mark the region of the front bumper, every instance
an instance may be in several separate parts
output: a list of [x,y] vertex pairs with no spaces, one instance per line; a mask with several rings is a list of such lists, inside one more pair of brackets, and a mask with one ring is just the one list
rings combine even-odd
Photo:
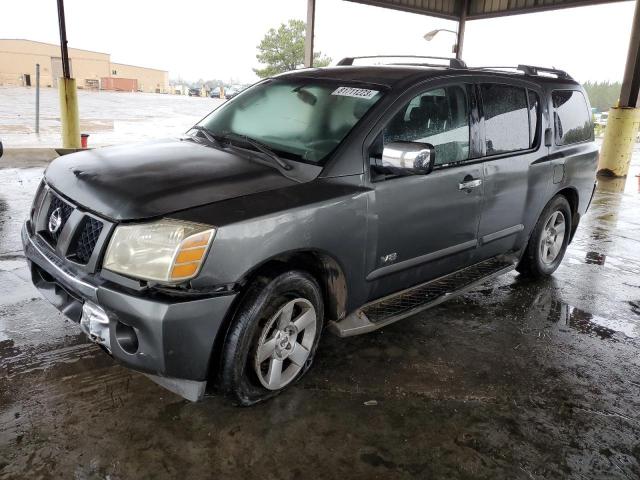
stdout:
[[[190,400],[197,400],[202,396],[208,375],[212,350],[219,330],[235,298],[236,293],[195,299],[174,299],[149,293],[131,292],[96,275],[86,275],[55,256],[47,244],[36,235],[32,235],[27,221],[22,228],[22,243],[31,271],[33,282],[43,296],[73,321],[80,322],[83,305],[87,300],[103,309],[107,316],[110,353],[118,361],[128,367],[146,373],[155,381]],[[122,343],[121,331],[131,329],[135,332],[138,341],[134,352],[130,343]]]

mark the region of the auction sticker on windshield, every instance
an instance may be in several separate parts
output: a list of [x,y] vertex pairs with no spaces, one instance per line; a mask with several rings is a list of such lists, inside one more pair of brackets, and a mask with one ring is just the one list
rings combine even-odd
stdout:
[[368,99],[372,98],[379,92],[375,90],[371,90],[367,89],[350,87],[339,87],[334,91],[333,90],[332,95],[346,96],[351,97],[361,98]]

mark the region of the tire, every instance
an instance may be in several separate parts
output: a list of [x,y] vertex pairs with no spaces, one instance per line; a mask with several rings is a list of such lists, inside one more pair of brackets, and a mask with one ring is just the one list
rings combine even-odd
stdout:
[[558,268],[564,256],[570,237],[572,221],[572,215],[570,206],[566,198],[561,195],[555,195],[542,212],[530,237],[525,251],[516,269],[521,274],[535,278],[541,278],[549,276]]
[[[248,288],[228,331],[223,348],[220,383],[222,391],[236,404],[248,406],[273,397],[299,380],[311,366],[323,328],[324,308],[320,287],[313,277],[301,271],[289,271],[273,277],[258,277]],[[311,324],[311,317],[315,318],[315,323]],[[292,321],[287,321],[290,312]],[[280,367],[280,378],[276,376]]]

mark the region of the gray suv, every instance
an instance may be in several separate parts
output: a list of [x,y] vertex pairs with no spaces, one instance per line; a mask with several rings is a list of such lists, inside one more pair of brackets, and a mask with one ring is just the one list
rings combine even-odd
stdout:
[[238,403],[248,405],[269,398],[296,382],[310,368],[324,327],[342,337],[369,332],[429,308],[492,277],[514,269],[533,277],[548,276],[557,268],[593,196],[597,156],[589,104],[583,89],[563,71],[522,65],[512,71],[466,67],[460,60],[443,67],[409,59],[404,65],[356,66],[351,57],[332,68],[298,70],[259,82],[207,116],[182,137],[86,151],[60,157],[48,166],[21,235],[36,288],[118,362],[146,374],[163,386],[191,400],[201,399],[208,382]]

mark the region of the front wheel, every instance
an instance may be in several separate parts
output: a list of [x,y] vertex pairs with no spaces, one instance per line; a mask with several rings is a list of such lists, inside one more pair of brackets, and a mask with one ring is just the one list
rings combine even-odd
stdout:
[[221,372],[221,385],[226,394],[241,405],[250,405],[276,395],[301,378],[311,366],[322,330],[324,312],[320,288],[313,277],[301,271],[289,271],[273,278],[259,277],[249,287],[230,328],[225,342]]
[[564,256],[569,241],[572,222],[572,215],[570,205],[564,196],[558,194],[549,203],[543,211],[532,233],[523,256],[516,269],[522,274],[538,278],[549,276],[558,268]]

